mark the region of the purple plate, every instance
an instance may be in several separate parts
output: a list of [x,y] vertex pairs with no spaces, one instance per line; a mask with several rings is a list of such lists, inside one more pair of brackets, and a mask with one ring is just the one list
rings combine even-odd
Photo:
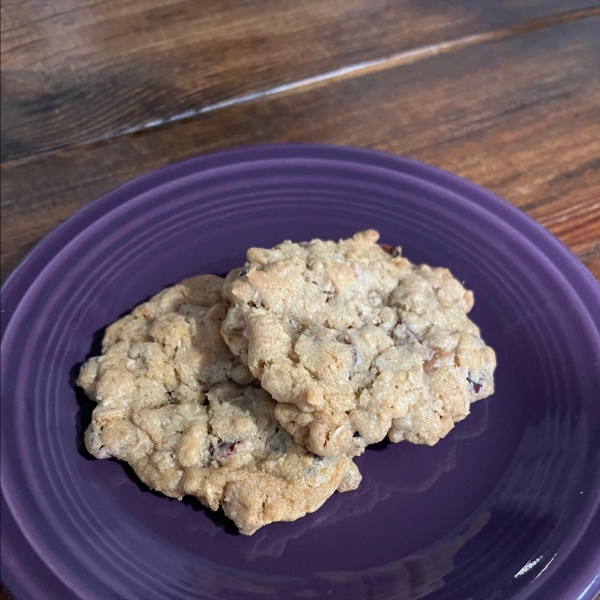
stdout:
[[[465,600],[593,598],[600,586],[600,292],[596,281],[567,249],[540,226],[501,199],[466,181],[416,162],[364,150],[313,145],[283,145],[243,149],[195,158],[143,176],[94,202],[61,225],[35,249],[6,283],[2,303],[2,561],[4,582],[18,599],[274,599]],[[401,245],[411,261],[447,266],[477,294],[473,317],[498,355],[497,393],[473,406],[472,414],[435,447],[382,443],[357,460],[365,477],[358,491],[334,495],[319,511],[296,522],[271,524],[251,537],[236,535],[227,521],[192,501],[177,502],[148,491],[121,462],[92,460],[81,444],[92,406],[73,386],[80,363],[97,350],[102,328],[162,288],[197,273],[223,273],[242,263],[249,245],[269,246],[286,239],[341,238],[368,227],[379,229],[384,243]]]

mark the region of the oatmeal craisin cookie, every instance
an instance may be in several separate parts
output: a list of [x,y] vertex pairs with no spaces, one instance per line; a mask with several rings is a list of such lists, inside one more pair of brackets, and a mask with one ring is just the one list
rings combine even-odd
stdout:
[[400,249],[377,245],[379,234],[371,229],[339,243],[318,240],[297,244],[288,241],[272,249],[250,248],[246,266],[228,275],[225,294],[233,301],[221,333],[234,353],[239,356],[278,403],[274,415],[295,440],[320,456],[357,455],[368,445],[382,440],[389,432],[392,441],[407,440],[418,443],[433,444],[469,413],[469,403],[492,394],[495,352],[482,342],[478,328],[466,317],[473,304],[473,296],[445,269],[414,265],[400,255]]
[[78,383],[97,404],[84,440],[88,449],[96,458],[114,457],[128,462],[144,483],[168,496],[181,499],[186,493],[194,496],[215,511],[221,506],[242,532],[249,535],[269,522],[294,520],[319,508],[335,490],[345,491],[359,486],[360,473],[348,457],[323,459],[305,450],[279,425],[274,416],[275,402],[258,384],[247,368],[229,351],[219,332],[228,307],[222,300],[223,279],[213,276],[200,276],[163,291],[108,328],[103,341],[102,354],[87,361],[82,368]]

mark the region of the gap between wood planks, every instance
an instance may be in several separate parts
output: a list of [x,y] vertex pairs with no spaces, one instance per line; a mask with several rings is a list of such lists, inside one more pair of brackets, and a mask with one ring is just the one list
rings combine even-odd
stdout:
[[[574,254],[583,262],[597,256],[600,256],[600,242],[591,247],[579,252]],[[595,599],[600,600],[600,595]]]
[[481,43],[508,38],[576,21],[600,16],[600,7],[590,7],[583,9],[570,11],[536,19],[514,26],[471,35],[400,52],[384,57],[363,61],[266,89],[237,96],[195,109],[190,109],[167,117],[153,119],[145,123],[126,128],[76,144],[62,144],[11,162],[25,162],[51,153],[57,150],[69,148],[79,148],[131,134],[138,133],[166,126],[176,122],[194,118],[229,107],[248,103],[265,98],[318,87],[336,82],[390,69],[400,66],[413,63],[441,54],[448,53]]

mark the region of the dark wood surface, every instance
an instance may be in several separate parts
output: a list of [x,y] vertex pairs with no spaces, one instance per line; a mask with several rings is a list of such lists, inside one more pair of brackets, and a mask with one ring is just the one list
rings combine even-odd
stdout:
[[2,55],[3,161],[104,138],[156,121],[208,108],[218,103],[360,62],[390,56],[400,52],[484,32],[521,25],[526,20],[551,18],[567,4],[570,10],[580,10],[590,4],[587,0],[519,0],[326,0],[252,0],[210,0],[203,2],[184,0],[77,1],[69,0],[40,1],[4,0],[2,7]]
[[240,145],[278,141],[313,141],[369,147],[408,156],[448,169],[499,194],[538,220],[576,253],[596,277],[600,276],[600,2],[547,0],[324,0],[256,0],[209,0],[104,0],[7,0],[2,3],[2,280],[41,237],[79,208],[101,194],[143,172],[192,155]]

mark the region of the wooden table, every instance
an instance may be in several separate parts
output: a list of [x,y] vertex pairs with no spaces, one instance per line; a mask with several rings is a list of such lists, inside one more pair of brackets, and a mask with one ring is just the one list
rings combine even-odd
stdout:
[[600,3],[586,0],[252,0],[2,0],[2,241],[1,264],[3,280],[40,238],[83,205],[132,177],[179,159],[224,148],[264,142],[315,141],[374,148],[418,159],[454,172],[494,191],[538,220],[575,252],[598,279],[600,275]]

